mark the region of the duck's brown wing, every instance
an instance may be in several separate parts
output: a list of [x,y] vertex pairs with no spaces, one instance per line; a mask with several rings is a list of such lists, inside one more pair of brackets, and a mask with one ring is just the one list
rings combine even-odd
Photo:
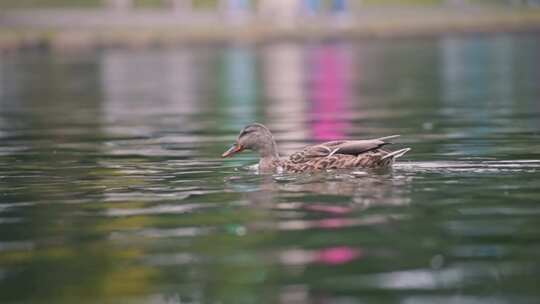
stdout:
[[302,163],[318,158],[329,156],[336,154],[355,155],[355,156],[366,152],[378,149],[389,143],[379,139],[374,139],[372,140],[354,140],[332,141],[310,146],[305,147],[302,151],[292,154],[289,159],[294,163]]
[[375,139],[376,140],[356,140],[346,141],[338,145],[334,146],[330,146],[331,150],[330,154],[335,154],[358,155],[370,151],[378,149],[390,143],[384,141]]

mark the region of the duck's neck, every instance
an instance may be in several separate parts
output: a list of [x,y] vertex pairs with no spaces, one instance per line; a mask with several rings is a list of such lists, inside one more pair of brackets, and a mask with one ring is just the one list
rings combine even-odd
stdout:
[[274,168],[274,167],[279,160],[279,155],[277,145],[273,139],[269,142],[269,144],[264,146],[259,152],[260,157],[259,166],[260,170],[266,171],[275,169]]

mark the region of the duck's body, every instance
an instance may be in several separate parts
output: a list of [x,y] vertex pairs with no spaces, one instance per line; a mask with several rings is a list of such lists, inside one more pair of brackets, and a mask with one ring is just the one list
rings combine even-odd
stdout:
[[[282,160],[283,170],[287,172],[294,172],[317,171],[329,169],[375,168],[381,168],[390,167],[397,155],[380,148],[389,143],[379,140],[358,140],[356,141],[343,141],[339,143],[333,142],[324,143],[313,146],[309,146],[298,152],[292,154],[286,160]],[[407,152],[407,150],[400,150],[400,156]]]
[[246,148],[259,152],[261,158],[259,162],[259,170],[263,172],[280,172],[297,173],[319,171],[330,169],[376,168],[386,168],[391,166],[396,158],[400,157],[411,149],[407,148],[391,152],[382,148],[389,144],[386,140],[397,137],[397,135],[369,140],[350,140],[332,141],[306,147],[302,150],[291,155],[287,158],[280,158],[277,151],[277,146],[269,130],[263,125],[255,123],[245,127],[241,132],[232,148],[225,152],[222,156],[227,157]]

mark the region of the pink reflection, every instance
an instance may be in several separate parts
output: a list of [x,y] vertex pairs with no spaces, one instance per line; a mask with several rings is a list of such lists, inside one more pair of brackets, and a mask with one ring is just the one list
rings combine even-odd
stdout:
[[344,119],[349,92],[349,84],[348,80],[350,63],[346,51],[342,45],[330,45],[317,48],[311,53],[309,65],[311,68],[310,74],[312,78],[311,87],[309,88],[312,102],[311,121],[314,123],[312,127],[314,139],[319,140],[327,140],[341,138],[345,137],[345,130],[350,126]]
[[362,252],[358,249],[342,246],[344,247],[334,247],[323,249],[317,252],[315,257],[316,261],[321,263],[333,265],[337,265],[347,263],[351,261],[360,257]]
[[340,218],[331,218],[327,219],[324,219],[316,222],[316,227],[323,228],[331,229],[340,228],[346,227],[351,225],[351,221],[346,219]]
[[342,215],[347,214],[351,212],[352,208],[348,207],[340,206],[335,206],[321,205],[311,204],[306,206],[305,205],[305,209],[311,211],[321,212],[334,214],[338,215]]
[[335,247],[331,247],[318,250],[313,250],[293,249],[284,251],[280,255],[281,262],[286,265],[304,265],[314,263],[318,263],[330,265],[338,265],[350,262],[363,256],[363,252],[359,249],[343,246],[337,246]]

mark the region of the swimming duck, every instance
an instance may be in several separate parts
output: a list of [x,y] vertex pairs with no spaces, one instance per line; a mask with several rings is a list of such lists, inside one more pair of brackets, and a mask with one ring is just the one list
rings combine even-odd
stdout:
[[256,152],[260,155],[259,172],[280,172],[297,173],[321,171],[331,169],[374,168],[386,168],[391,166],[395,160],[408,152],[411,148],[406,148],[391,152],[382,148],[390,143],[386,141],[400,135],[395,135],[369,140],[343,140],[331,141],[309,146],[298,152],[294,153],[287,158],[280,158],[275,140],[267,127],[259,123],[253,123],[243,128],[231,148],[223,153],[221,157],[227,157],[244,150],[251,150]]

